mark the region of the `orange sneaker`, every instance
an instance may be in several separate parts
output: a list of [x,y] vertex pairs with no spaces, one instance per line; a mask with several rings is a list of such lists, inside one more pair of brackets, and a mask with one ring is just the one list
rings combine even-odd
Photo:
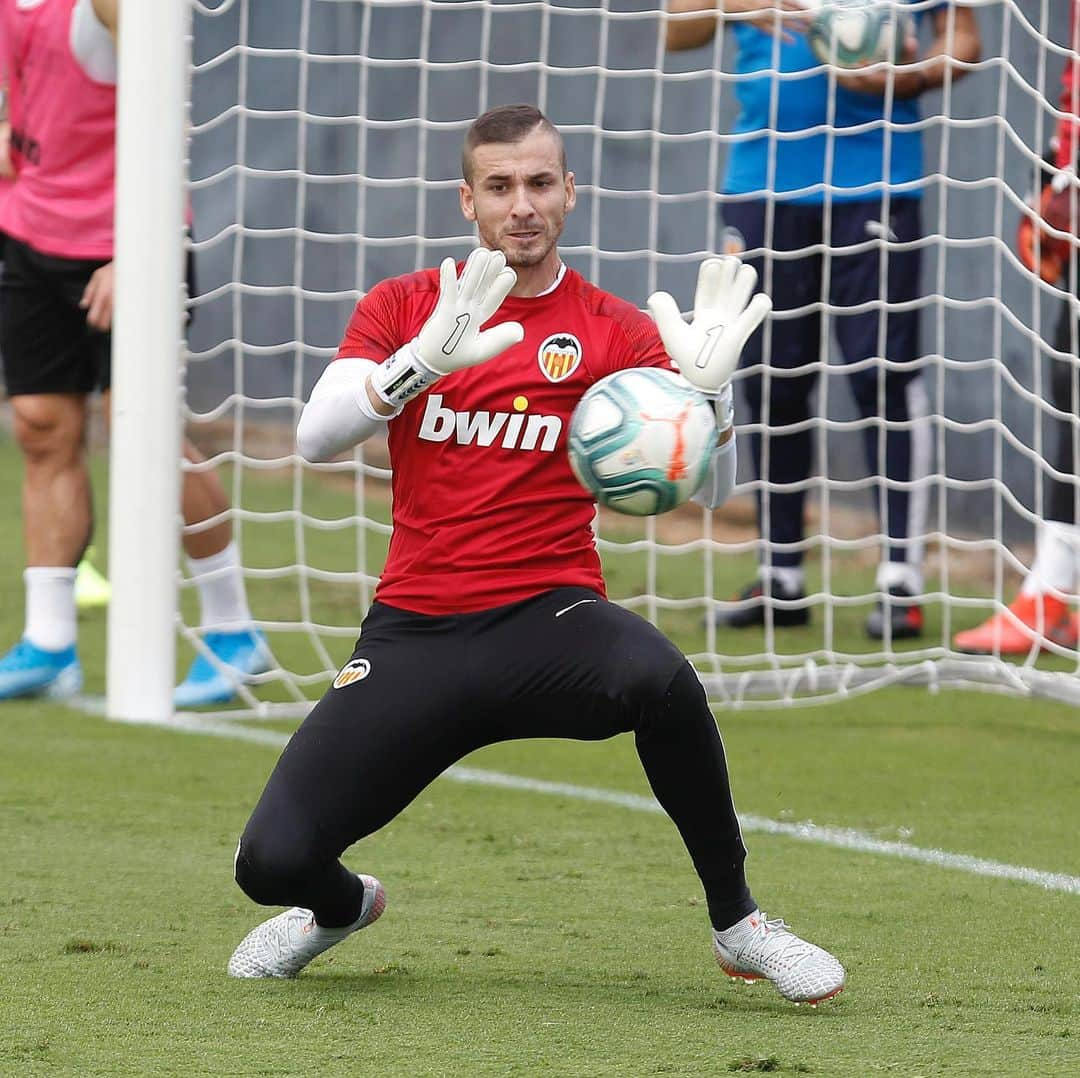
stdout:
[[[1069,629],[1072,618],[1067,604],[1053,595],[1030,595],[1021,593],[1006,610],[994,615],[977,627],[957,633],[954,639],[954,647],[959,651],[971,654],[1025,655],[1031,651],[1032,645],[1045,639],[1052,639],[1059,643],[1065,642],[1057,635],[1064,628]],[[1074,644],[1076,639],[1076,629],[1072,628]]]

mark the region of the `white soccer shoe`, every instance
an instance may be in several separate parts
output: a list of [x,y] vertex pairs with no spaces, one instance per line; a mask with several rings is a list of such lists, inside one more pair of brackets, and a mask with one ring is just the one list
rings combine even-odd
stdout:
[[719,965],[731,977],[750,982],[767,978],[785,998],[798,1004],[805,1002],[813,1006],[838,994],[845,985],[845,971],[839,961],[825,950],[796,936],[781,918],[769,920],[764,912],[757,911],[723,932],[713,930],[713,949]]
[[386,906],[385,890],[378,879],[367,875],[359,875],[365,890],[360,917],[353,924],[339,928],[328,928],[317,925],[310,910],[294,907],[258,925],[243,939],[230,958],[227,969],[230,976],[238,978],[294,978],[313,959],[354,932],[371,924],[381,916]]

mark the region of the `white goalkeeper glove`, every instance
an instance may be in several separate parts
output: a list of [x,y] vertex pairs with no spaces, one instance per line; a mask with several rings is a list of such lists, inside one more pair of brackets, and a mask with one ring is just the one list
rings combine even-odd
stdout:
[[510,321],[481,332],[481,326],[493,316],[516,283],[516,272],[508,267],[503,252],[477,248],[469,254],[459,279],[453,258],[445,258],[440,267],[440,293],[435,308],[415,339],[393,354],[371,373],[371,384],[377,396],[386,404],[398,410],[409,400],[443,376],[487,361],[524,339],[524,330],[520,323]]
[[692,320],[688,325],[683,319],[675,300],[666,292],[655,292],[646,300],[666,350],[685,379],[706,396],[715,398],[728,386],[746,341],[772,308],[771,299],[763,293],[754,294],[757,278],[755,269],[734,256],[708,257],[700,267],[695,294]]

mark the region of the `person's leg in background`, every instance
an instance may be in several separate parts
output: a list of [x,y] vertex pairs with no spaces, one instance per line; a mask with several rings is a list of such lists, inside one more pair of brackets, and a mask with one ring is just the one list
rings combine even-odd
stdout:
[[200,606],[200,624],[207,630],[203,641],[208,653],[197,655],[182,683],[175,689],[174,704],[179,708],[227,702],[235,696],[240,681],[270,669],[272,660],[263,634],[255,628],[248,604],[242,566],[228,513],[231,504],[215,469],[207,467],[203,456],[187,438],[182,446],[185,462],[182,478],[181,505],[185,527],[182,539],[190,575],[198,591]]
[[[94,544],[92,530],[89,544],[77,566],[74,592],[76,607],[79,614],[106,608],[111,600],[111,586],[103,570],[98,568],[102,563],[97,549]],[[95,400],[91,397],[87,402],[87,448],[94,446],[96,419]]]
[[[181,492],[181,511],[186,527],[182,539],[189,572],[197,588],[201,608],[200,624],[214,627],[206,639],[207,648],[225,662],[243,672],[254,673],[267,669],[269,660],[262,637],[255,631],[230,521],[224,517],[231,505],[215,469],[206,467],[206,459],[186,438],[182,447],[185,464]],[[215,699],[202,702],[222,702],[236,693],[231,679],[204,658],[186,680],[178,699],[183,706],[193,706],[210,691]],[[91,546],[76,568],[75,599],[79,612],[106,607],[111,599],[111,584],[95,566],[95,552]],[[108,409],[108,393],[104,405]]]
[[[274,665],[264,635],[256,628],[249,608],[243,571],[229,515],[230,502],[218,472],[185,436],[182,446],[183,464],[180,507],[184,524],[182,543],[189,573],[199,596],[200,624],[205,631],[201,649],[174,694],[174,707],[183,708],[225,703],[234,698],[240,685],[248,678],[267,671]],[[189,331],[195,310],[193,301],[197,293],[194,258],[189,247],[186,262],[187,305],[186,322]]]
[[[1037,524],[1034,561],[1016,597],[1005,610],[994,614],[982,624],[955,634],[954,647],[969,654],[1026,655],[1044,638],[1060,645],[1076,649],[1078,641],[1078,618],[1070,609],[1070,598],[1076,595],[1080,581],[1080,527],[1077,523],[1076,508],[1080,493],[1075,479],[1060,479],[1047,472],[1044,477],[1044,519]],[[1055,330],[1054,349],[1063,356],[1050,356],[1050,404],[1066,416],[1080,416],[1080,383],[1077,357],[1080,352],[1080,323],[1077,319],[1076,300],[1065,299]],[[1076,425],[1068,420],[1044,415],[1039,416],[1050,420],[1050,466],[1063,476],[1075,476]]]
[[[742,384],[750,414],[736,418],[754,425],[749,441],[755,477],[762,481],[756,494],[758,525],[762,541],[759,577],[739,593],[740,605],[717,613],[716,624],[737,629],[763,624],[768,609],[775,625],[806,625],[810,617],[806,605],[787,605],[804,598],[803,551],[797,547],[803,538],[806,488],[813,452],[809,399],[817,380],[817,370],[810,366],[819,356],[820,315],[811,307],[820,300],[820,257],[814,253],[796,254],[820,242],[820,207],[777,203],[769,233],[766,201],[759,199],[729,202],[724,209],[726,246],[756,268],[760,287],[770,289],[774,312],[767,325],[752,336],[741,354]],[[782,607],[766,602],[766,597],[785,601]],[[784,313],[802,309],[807,313],[784,317]],[[773,252],[795,253],[790,257],[774,257]]]
[[[1072,478],[1062,479],[1046,475],[1048,490],[1045,503],[1048,519],[1040,525],[1037,534],[1035,559],[1030,573],[1021,588],[1021,595],[1046,605],[1042,615],[1045,634],[1057,643],[1073,648],[1077,647],[1080,623],[1063,596],[1075,597],[1080,583],[1080,523],[1077,519],[1077,503],[1080,493],[1076,480],[1076,455],[1074,442],[1078,434],[1077,424],[1068,419],[1056,421],[1051,463],[1057,473]],[[1055,349],[1065,354],[1064,358],[1052,357],[1051,404],[1069,417],[1080,417],[1080,372],[1077,359],[1080,340],[1080,324],[1073,299],[1067,299],[1063,305],[1055,336]]]
[[[31,694],[72,695],[82,684],[75,652],[76,620],[75,573],[90,540],[93,523],[85,444],[89,393],[102,387],[105,420],[109,418],[110,334],[90,330],[81,302],[88,280],[103,263],[47,257],[9,239],[0,291],[0,345],[7,385],[15,406],[17,438],[27,467],[23,509],[29,567],[26,577],[27,630],[19,644],[0,660],[0,699]],[[222,703],[232,698],[244,677],[267,670],[271,662],[264,638],[253,626],[230,522],[221,518],[210,527],[185,534],[184,544],[200,598],[206,646],[177,692],[176,706]],[[229,503],[217,477],[208,469],[185,472],[183,503],[186,524],[196,525],[226,513]],[[184,456],[196,464],[203,459],[187,444]]]
[[[190,576],[197,588],[205,653],[199,652],[174,695],[174,706],[185,708],[230,702],[245,679],[268,670],[272,662],[263,634],[255,628],[247,599],[243,572],[228,513],[231,504],[215,469],[206,466],[206,459],[186,437],[181,445],[184,460],[181,489],[181,509],[184,525],[182,543]],[[110,392],[103,391],[105,416],[110,414]]]
[[87,401],[96,373],[79,351],[85,323],[57,301],[33,250],[10,239],[5,244],[5,265],[0,287],[0,352],[3,356],[6,386],[14,409],[15,437],[23,462],[22,508],[26,559],[24,632],[20,640],[0,658],[0,699],[41,695],[63,698],[80,690],[83,679],[76,652],[75,569],[85,550],[92,530],[92,511],[85,448]]
[[921,257],[919,247],[895,248],[896,244],[914,244],[921,236],[918,199],[893,197],[887,211],[879,200],[838,203],[833,206],[833,242],[837,248],[857,248],[832,258],[831,301],[839,308],[871,304],[870,310],[835,315],[836,332],[844,362],[852,367],[849,375],[855,402],[862,418],[877,420],[863,428],[868,470],[878,478],[876,504],[883,541],[882,559],[876,575],[876,589],[883,595],[866,621],[867,634],[874,639],[900,639],[921,636],[923,620],[917,598],[924,588],[923,567],[931,448],[927,396],[919,358],[919,309],[891,310],[883,306],[880,284],[883,257],[886,261],[886,302],[891,305],[917,302],[920,295]]
[[[183,708],[226,703],[235,697],[241,684],[249,677],[266,671],[273,664],[263,634],[255,628],[247,599],[243,572],[228,513],[230,504],[217,472],[186,437],[182,443],[183,465],[181,489],[182,543],[190,576],[196,587],[200,607],[199,623],[204,631],[202,646],[174,695],[174,707]],[[107,425],[110,417],[111,341],[107,334],[89,334],[94,346],[101,349],[99,383],[103,388],[103,409]],[[194,294],[194,267],[189,255],[187,270],[189,296]],[[68,298],[77,301],[73,291]]]

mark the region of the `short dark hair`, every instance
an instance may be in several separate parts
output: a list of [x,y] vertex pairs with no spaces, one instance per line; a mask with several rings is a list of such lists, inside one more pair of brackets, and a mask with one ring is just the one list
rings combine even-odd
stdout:
[[541,129],[553,135],[559,145],[561,169],[566,174],[566,154],[561,134],[539,109],[529,104],[514,104],[501,106],[488,110],[472,123],[467,132],[462,153],[462,174],[467,184],[472,182],[472,155],[476,147],[486,144],[499,143],[516,143],[521,141],[535,130]]

